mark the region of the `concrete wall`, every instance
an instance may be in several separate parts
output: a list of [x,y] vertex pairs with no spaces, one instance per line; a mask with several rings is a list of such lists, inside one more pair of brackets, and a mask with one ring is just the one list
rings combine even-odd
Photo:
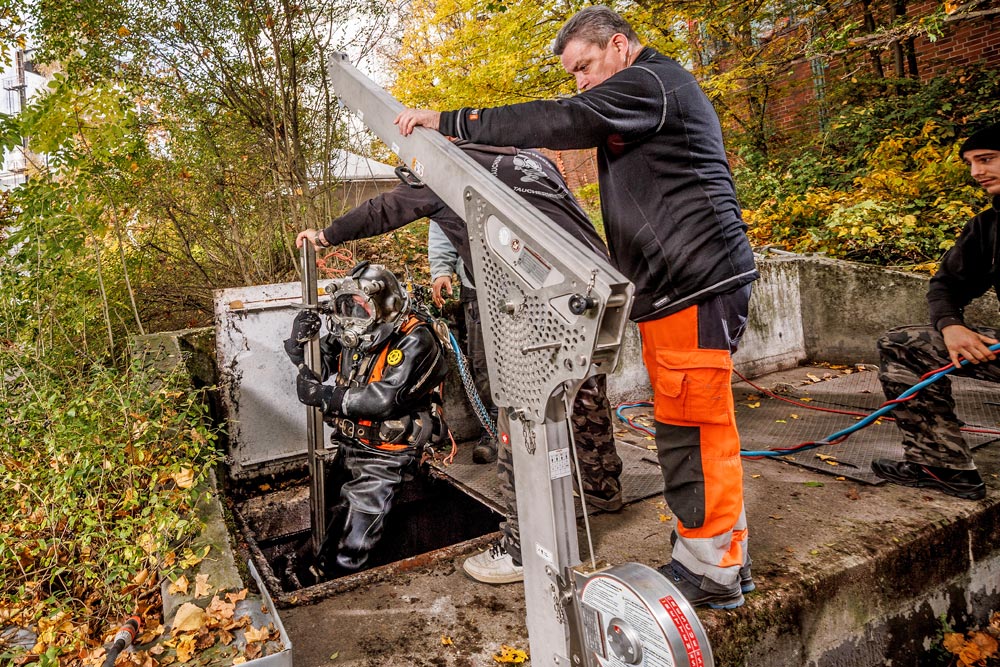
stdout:
[[[755,283],[751,302],[748,329],[734,358],[735,367],[740,373],[752,377],[792,367],[809,360],[846,364],[878,363],[875,341],[889,328],[909,324],[927,323],[929,318],[925,296],[929,279],[926,275],[909,273],[811,255],[799,255],[781,252],[757,256],[761,279]],[[637,325],[630,323],[618,368],[609,377],[609,396],[613,404],[650,399],[652,392],[642,361]],[[1000,327],[996,296],[991,292],[969,305],[966,312],[967,322]]]

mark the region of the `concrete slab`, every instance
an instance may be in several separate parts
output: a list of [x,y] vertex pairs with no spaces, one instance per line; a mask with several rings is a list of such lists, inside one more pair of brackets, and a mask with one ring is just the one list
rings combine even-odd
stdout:
[[[779,461],[749,460],[743,465],[754,577],[759,590],[747,596],[747,604],[739,610],[698,612],[713,645],[716,665],[799,665],[817,667],[916,664],[926,659],[943,616],[956,628],[983,622],[1000,601],[1000,446],[993,444],[977,449],[976,458],[990,489],[986,501],[963,501],[928,491],[885,485],[877,487],[836,478]],[[281,614],[296,650],[296,666],[474,666],[495,664],[491,656],[505,644],[528,650],[522,585],[489,586],[473,581],[461,571],[461,556],[398,575],[370,587],[346,592],[316,604],[285,609]],[[631,504],[618,514],[599,514],[590,518],[597,556],[613,563],[632,561],[657,566],[669,559],[669,536],[675,520],[661,498],[653,497]],[[795,369],[776,376],[771,382],[793,381],[812,369]],[[581,527],[581,555],[588,552]]]

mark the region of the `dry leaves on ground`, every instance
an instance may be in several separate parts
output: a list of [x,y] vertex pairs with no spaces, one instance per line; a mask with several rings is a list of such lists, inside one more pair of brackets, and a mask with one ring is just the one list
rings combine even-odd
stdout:
[[997,641],[1000,637],[1000,612],[994,612],[985,630],[974,630],[965,634],[959,633],[945,633],[943,641],[944,648],[955,655],[957,667],[985,667],[991,664],[996,664],[995,660],[999,658],[1000,646]]

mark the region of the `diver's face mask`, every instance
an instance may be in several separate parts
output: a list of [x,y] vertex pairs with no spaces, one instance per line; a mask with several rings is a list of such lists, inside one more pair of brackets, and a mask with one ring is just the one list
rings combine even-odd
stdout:
[[324,288],[330,299],[321,307],[328,317],[327,325],[330,332],[339,339],[344,347],[366,350],[386,340],[405,319],[405,315],[409,310],[409,300],[392,274],[379,265],[370,265],[366,261],[357,267],[346,277],[331,282]]
[[[330,307],[328,327],[340,340],[346,348],[367,347],[374,338],[373,328],[379,315],[371,298],[361,290],[359,286],[354,284],[338,287],[334,293]],[[353,279],[348,282],[354,283]]]

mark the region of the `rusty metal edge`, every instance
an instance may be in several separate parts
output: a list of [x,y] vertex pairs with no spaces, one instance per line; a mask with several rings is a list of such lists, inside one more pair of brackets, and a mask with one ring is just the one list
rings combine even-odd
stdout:
[[460,555],[483,548],[502,537],[502,533],[498,531],[384,565],[292,592],[285,592],[256,541],[256,536],[238,510],[234,508],[233,514],[262,580],[277,608],[284,608],[312,604],[335,595],[387,580],[401,573],[455,558]]

